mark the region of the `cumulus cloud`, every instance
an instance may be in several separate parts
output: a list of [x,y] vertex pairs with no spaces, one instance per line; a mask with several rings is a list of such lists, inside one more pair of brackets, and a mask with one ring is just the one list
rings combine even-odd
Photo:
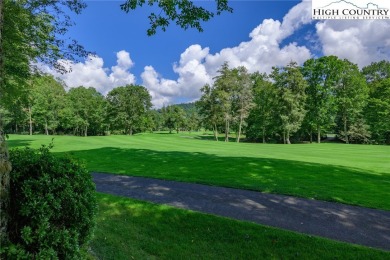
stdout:
[[177,87],[177,82],[173,80],[169,80],[161,78],[159,74],[155,70],[152,66],[146,66],[143,73],[140,75],[143,81],[143,85],[148,89],[150,94],[152,98],[152,102],[154,106],[159,108],[165,105],[171,104],[173,100],[173,97],[179,95],[176,93]]
[[[290,36],[294,36],[303,25],[314,23],[311,17],[311,0],[304,0],[291,8],[281,21],[270,19],[266,19],[249,33],[250,39],[232,48],[225,48],[216,53],[210,53],[210,49],[196,44],[190,46],[181,54],[178,62],[173,65],[173,70],[177,75],[177,79],[168,79],[159,74],[152,66],[145,66],[144,70],[140,76],[143,85],[150,91],[153,103],[156,108],[185,100],[195,100],[201,96],[200,89],[204,84],[211,84],[223,62],[228,61],[230,67],[245,66],[249,72],[259,71],[269,73],[273,66],[284,66],[291,61],[296,61],[299,65],[313,56],[311,50],[327,55],[336,55],[341,58],[346,58],[362,67],[372,62],[390,58],[390,20],[335,20],[315,21],[314,31],[309,34],[298,36],[307,41],[303,46],[295,42],[288,42]],[[80,85],[96,87],[103,95],[116,86],[135,83],[135,76],[129,71],[134,65],[129,53],[123,50],[117,53],[117,64],[109,69],[104,67],[103,59],[97,56],[88,58],[85,62],[74,63],[63,61],[73,68],[71,73],[59,76],[71,87],[76,87]]]
[[313,56],[308,46],[316,52],[320,51],[324,55],[335,55],[341,58],[345,58],[357,64],[361,67],[368,65],[372,62],[390,58],[390,20],[333,20],[317,21],[315,25],[315,31],[301,37],[308,42],[302,46],[294,42],[283,45],[283,41],[298,31],[302,26],[314,22],[311,18],[311,0],[304,0],[292,8],[291,8],[281,21],[270,19],[266,19],[249,33],[250,40],[231,48],[225,48],[218,52],[213,54],[209,52],[209,48],[203,48],[199,45],[193,45],[189,47],[181,54],[180,62],[174,65],[173,69],[178,75],[177,80],[169,80],[162,77],[151,67],[145,68],[142,78],[145,86],[153,92],[155,98],[154,103],[157,107],[165,104],[174,102],[177,97],[186,98],[192,101],[200,96],[200,89],[204,84],[212,82],[222,64],[227,60],[230,67],[245,66],[249,72],[259,71],[269,73],[273,66],[284,66],[291,61],[296,61],[299,65]]
[[281,42],[292,34],[301,26],[311,22],[310,1],[304,1],[294,7],[287,13],[282,22],[271,19],[266,19],[249,34],[250,40],[232,48],[224,48],[220,52],[213,54],[209,53],[209,48],[203,48],[199,45],[191,45],[181,54],[179,63],[174,64],[173,70],[178,74],[177,80],[169,80],[162,77],[150,66],[145,67],[144,71],[141,76],[144,85],[151,91],[153,98],[153,104],[157,107],[174,102],[178,97],[193,100],[200,97],[200,89],[203,85],[212,83],[214,78],[217,74],[218,70],[225,61],[228,61],[230,67],[245,66],[251,72],[259,71],[264,72],[270,72],[273,66],[284,66],[293,60],[301,64],[311,57],[310,50],[304,46],[298,46],[295,42],[282,47]]
[[104,63],[102,58],[98,56],[90,56],[83,62],[77,62],[77,63],[66,60],[59,61],[68,68],[71,68],[71,72],[62,75],[46,67],[42,69],[62,79],[66,84],[70,88],[81,86],[88,87],[93,87],[103,94],[107,94],[112,89],[118,86],[122,86],[128,84],[135,84],[135,76],[129,71],[131,67],[133,67],[134,63],[131,59],[129,53],[123,50],[116,53],[118,63],[110,69],[104,67]]
[[206,59],[206,66],[211,73],[215,74],[218,69],[224,61],[228,61],[231,67],[244,66],[251,72],[259,71],[262,72],[270,72],[273,66],[283,66],[293,60],[300,64],[311,57],[311,51],[305,46],[298,46],[297,43],[293,42],[285,46],[281,46],[282,41],[293,34],[300,27],[311,22],[311,8],[310,1],[303,1],[292,8],[284,17],[282,22],[271,19],[266,19],[249,34],[251,40],[246,42],[242,42],[239,46],[231,48],[226,48],[213,55],[209,55]]
[[181,55],[179,63],[174,64],[173,69],[179,76],[177,80],[171,80],[161,77],[152,66],[146,66],[143,73],[141,74],[141,78],[145,87],[150,91],[154,106],[159,107],[173,103],[178,98],[197,99],[200,95],[200,88],[204,85],[211,82],[212,78],[208,73],[203,60],[209,55],[209,49],[207,48],[202,49],[201,45],[190,45]]
[[129,70],[134,64],[130,57],[129,53],[123,50],[117,53],[117,65],[112,67],[111,70],[112,71],[110,75],[109,76],[110,81],[115,85],[113,86],[118,86],[135,83],[135,76],[129,72]]
[[341,58],[345,58],[357,64],[361,67],[368,65],[372,62],[390,58],[390,20],[367,20],[363,21],[359,20],[326,20],[316,24],[317,33],[322,47],[323,55],[335,55]]

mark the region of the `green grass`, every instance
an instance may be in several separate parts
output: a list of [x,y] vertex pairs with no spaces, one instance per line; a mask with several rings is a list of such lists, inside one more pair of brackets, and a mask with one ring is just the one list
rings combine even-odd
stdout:
[[95,236],[91,244],[91,250],[98,259],[236,259],[390,259],[390,252],[386,252],[310,236],[249,223],[195,212],[186,210],[108,195],[98,194],[99,206],[100,211]]
[[[131,136],[87,137],[58,136],[54,137],[54,151],[60,154],[69,152],[73,156],[84,160],[91,171],[107,172],[137,176],[142,176],[239,188],[325,200],[382,209],[390,210],[390,146],[328,144],[303,144],[287,145],[271,144],[229,143],[210,141],[210,136],[184,134],[146,134]],[[10,147],[25,145],[38,148],[41,144],[48,144],[52,137],[44,136],[29,136],[11,135],[9,142]]]

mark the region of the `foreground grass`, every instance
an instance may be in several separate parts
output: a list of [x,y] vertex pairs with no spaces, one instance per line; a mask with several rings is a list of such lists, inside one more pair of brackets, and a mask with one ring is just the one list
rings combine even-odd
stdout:
[[[247,189],[332,201],[381,209],[390,210],[390,146],[327,144],[299,144],[293,145],[234,143],[228,143],[203,140],[210,137],[196,134],[145,134],[133,136],[86,137],[55,136],[53,151],[61,154],[65,152],[85,161],[89,170],[150,177]],[[11,147],[26,145],[34,147],[50,143],[52,136],[26,136],[12,135],[9,142]]]
[[95,237],[91,244],[91,248],[95,256],[99,259],[248,259],[390,259],[390,253],[359,246],[352,245],[276,229],[263,226],[195,212],[109,195],[98,194],[99,206],[98,224],[95,233]]

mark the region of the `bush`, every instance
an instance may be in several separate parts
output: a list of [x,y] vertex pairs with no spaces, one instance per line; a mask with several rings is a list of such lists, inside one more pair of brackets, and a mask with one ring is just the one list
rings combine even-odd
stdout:
[[97,207],[95,195],[95,186],[90,175],[86,169],[77,162],[69,158],[59,158],[50,153],[48,147],[43,147],[38,150],[34,150],[29,148],[13,150],[10,154],[13,169],[11,173],[9,238],[11,245],[7,247],[4,258],[15,259],[78,259],[82,258],[83,249],[91,238],[93,229],[95,225],[95,218]]

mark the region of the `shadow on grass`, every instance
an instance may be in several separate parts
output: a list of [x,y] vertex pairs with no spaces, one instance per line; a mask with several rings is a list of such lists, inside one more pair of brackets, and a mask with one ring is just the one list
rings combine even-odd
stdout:
[[[194,137],[194,139],[203,140],[212,141],[216,141],[214,135],[206,134],[202,134],[204,135],[198,135]],[[237,138],[235,137],[229,136],[229,142],[236,142]],[[224,142],[225,141],[225,137],[223,136],[218,136],[218,141]],[[245,139],[242,138],[241,140],[240,138],[240,142],[241,142]]]
[[213,216],[140,201],[103,194],[98,194],[100,212],[94,238],[91,244],[92,249],[100,259],[148,259],[152,258],[165,259],[271,259],[308,259],[318,256],[325,258],[353,259],[357,258],[368,259],[385,259],[389,254],[374,250],[298,234],[245,222],[238,222],[230,219]]
[[11,139],[8,139],[7,142],[9,148],[21,147],[19,148],[21,148],[25,146],[30,146],[30,144],[31,144],[33,140],[26,139],[22,140],[12,140],[12,136]]
[[141,176],[180,181],[254,190],[272,193],[292,195],[302,197],[331,201],[335,201],[343,203],[390,210],[390,173],[374,173],[338,166],[279,159],[244,157],[223,157],[210,154],[196,152],[158,151],[146,149],[124,149],[108,147],[97,149],[70,152],[72,156],[84,160],[89,170],[135,176]]

